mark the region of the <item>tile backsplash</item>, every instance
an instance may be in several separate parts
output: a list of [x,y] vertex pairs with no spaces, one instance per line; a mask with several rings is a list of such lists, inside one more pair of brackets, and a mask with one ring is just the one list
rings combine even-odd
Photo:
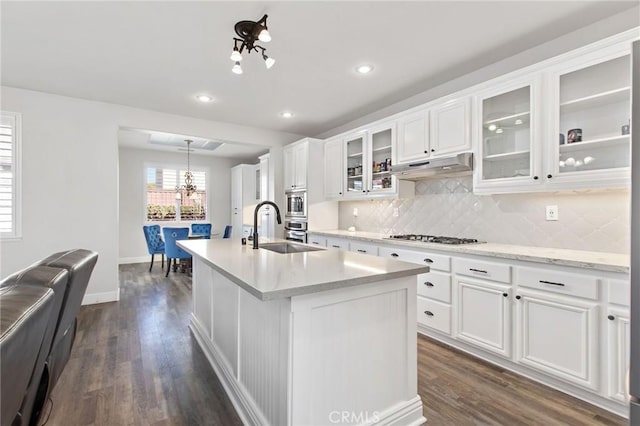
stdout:
[[[474,195],[472,189],[472,179],[469,177],[418,181],[415,197],[410,199],[353,201],[341,202],[339,210],[339,227],[343,230],[355,224],[357,230],[386,233],[410,233],[429,234],[476,238],[487,242],[557,248],[565,248],[618,253],[628,253],[630,241],[629,208],[630,199],[628,190],[494,195]],[[559,221],[545,221],[545,209],[547,205],[557,205],[559,210]],[[358,217],[354,218],[353,211],[356,206],[358,210]],[[394,217],[394,208],[398,208],[398,216]]]

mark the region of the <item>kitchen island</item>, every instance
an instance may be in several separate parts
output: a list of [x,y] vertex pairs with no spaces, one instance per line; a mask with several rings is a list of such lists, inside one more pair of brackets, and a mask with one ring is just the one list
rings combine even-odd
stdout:
[[424,423],[421,400],[417,393],[416,302],[416,275],[430,271],[428,267],[393,260],[334,250],[321,250],[297,253],[280,253],[261,248],[256,251],[234,239],[180,241],[179,245],[193,255],[193,309],[190,328],[220,379],[243,422],[250,425],[315,425],[348,424],[415,425]]

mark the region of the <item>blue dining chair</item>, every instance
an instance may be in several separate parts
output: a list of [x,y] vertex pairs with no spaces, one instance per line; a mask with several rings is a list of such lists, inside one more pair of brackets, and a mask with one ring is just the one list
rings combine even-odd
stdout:
[[163,240],[162,241],[160,226],[158,225],[147,225],[143,226],[143,230],[149,254],[151,255],[151,261],[150,265],[149,272],[151,272],[153,266],[155,254],[162,254],[162,268],[164,268],[165,244]]
[[205,240],[206,239],[210,239],[211,237],[211,231],[212,225],[209,223],[195,223],[191,224],[191,230],[192,234],[199,235],[204,235]]
[[231,225],[226,225],[223,236],[223,239],[227,239],[231,237],[232,227]]
[[163,233],[165,241],[165,251],[168,261],[166,275],[167,278],[171,267],[171,261],[174,260],[174,267],[177,269],[178,264],[177,259],[190,259],[191,255],[177,246],[175,241],[182,240],[187,240],[189,235],[189,228],[181,228],[163,227]]

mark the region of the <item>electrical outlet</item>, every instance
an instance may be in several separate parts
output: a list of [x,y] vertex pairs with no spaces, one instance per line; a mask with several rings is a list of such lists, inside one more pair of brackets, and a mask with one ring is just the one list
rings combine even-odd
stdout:
[[558,206],[556,205],[552,205],[550,206],[546,206],[546,220],[549,221],[558,221],[559,219],[559,215]]
[[393,212],[393,217],[398,217],[399,215],[399,209],[398,207],[394,207]]

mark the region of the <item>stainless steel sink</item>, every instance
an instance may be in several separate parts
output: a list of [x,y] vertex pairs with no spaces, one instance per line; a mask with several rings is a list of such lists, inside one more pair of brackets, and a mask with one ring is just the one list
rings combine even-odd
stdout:
[[296,244],[285,242],[278,242],[276,243],[268,243],[260,244],[259,248],[272,251],[283,254],[300,253],[314,251],[325,250],[323,249],[300,244]]

